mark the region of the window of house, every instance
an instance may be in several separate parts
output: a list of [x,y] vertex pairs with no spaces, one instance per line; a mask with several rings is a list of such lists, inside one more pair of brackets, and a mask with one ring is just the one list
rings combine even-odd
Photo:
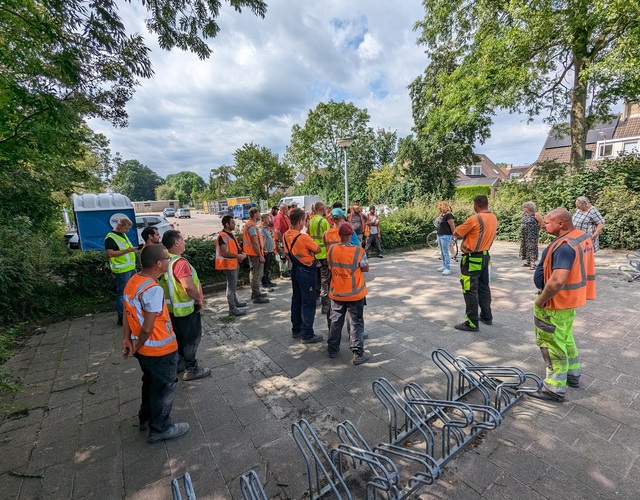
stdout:
[[612,155],[613,148],[613,144],[601,144],[599,150],[599,157],[608,157]]
[[151,210],[151,203],[144,203],[144,209],[147,210]]
[[637,152],[638,145],[638,141],[634,141],[632,142],[628,142],[624,143],[623,149],[623,153],[626,154],[630,154],[634,152]]
[[477,176],[482,175],[482,167],[479,165],[469,165],[461,167],[461,169],[462,173],[468,176]]

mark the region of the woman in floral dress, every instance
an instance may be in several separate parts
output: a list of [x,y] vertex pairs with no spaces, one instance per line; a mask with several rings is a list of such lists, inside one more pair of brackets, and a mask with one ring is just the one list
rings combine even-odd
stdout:
[[543,219],[541,214],[536,211],[536,206],[534,202],[530,201],[522,205],[523,214],[522,218],[521,241],[519,257],[526,262],[521,267],[528,267],[535,270],[535,263],[538,258],[538,247],[539,231],[543,225]]

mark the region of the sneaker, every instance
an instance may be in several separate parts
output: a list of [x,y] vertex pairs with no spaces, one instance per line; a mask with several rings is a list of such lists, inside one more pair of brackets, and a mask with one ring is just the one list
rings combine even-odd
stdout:
[[207,367],[199,367],[190,370],[186,370],[182,377],[182,381],[191,381],[207,377],[211,374],[211,369]]
[[360,365],[366,362],[372,358],[372,355],[370,351],[365,350],[362,355],[358,355],[358,354],[354,352],[352,360],[353,365]]
[[247,307],[248,303],[245,301],[239,301],[237,302],[236,303],[236,307],[240,308]]
[[338,351],[328,351],[328,357],[331,359],[335,359],[337,357],[338,353]]
[[458,330],[465,331],[474,332],[478,332],[480,328],[476,327],[474,328],[470,326],[467,322],[465,322],[458,324],[454,325],[454,328]]
[[482,317],[478,319],[480,322],[486,325],[493,325],[492,320],[483,319]]
[[442,275],[450,275],[451,273],[452,272],[448,269],[445,269],[442,271]]
[[246,311],[236,310],[238,309],[229,312],[229,316],[242,316],[246,315]]
[[262,304],[269,303],[269,299],[263,296],[259,296],[255,298],[251,301],[255,304]]
[[145,420],[140,422],[139,423],[138,427],[139,431],[144,432],[148,431],[150,422]]
[[178,362],[177,365],[177,373],[181,373],[185,371],[186,367],[184,358],[182,357],[181,357]]
[[440,272],[444,271],[444,266],[441,266],[435,270],[438,272]]
[[167,431],[160,433],[151,433],[147,441],[147,442],[151,444],[166,440],[174,439],[182,436],[189,431],[189,424],[185,422],[173,424]]
[[557,402],[564,402],[564,396],[552,392],[544,387],[534,392],[527,392],[526,394],[531,397],[542,400]]
[[302,339],[302,343],[305,344],[314,344],[323,341],[323,336],[321,335],[317,335],[317,334],[312,337],[308,339]]

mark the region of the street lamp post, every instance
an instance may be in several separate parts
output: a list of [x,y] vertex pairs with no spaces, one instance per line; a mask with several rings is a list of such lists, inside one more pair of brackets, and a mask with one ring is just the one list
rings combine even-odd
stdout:
[[350,137],[345,137],[337,140],[338,145],[343,149],[344,153],[344,175],[345,197],[345,203],[344,210],[347,211],[349,206],[348,199],[348,180],[347,157],[347,148],[353,143],[354,139]]

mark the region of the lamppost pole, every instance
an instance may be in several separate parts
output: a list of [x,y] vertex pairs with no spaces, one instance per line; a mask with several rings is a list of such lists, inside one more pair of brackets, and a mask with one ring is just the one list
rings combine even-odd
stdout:
[[348,175],[347,148],[353,143],[354,139],[350,137],[345,137],[337,140],[338,145],[343,149],[344,153],[344,175],[345,197],[345,201],[344,210],[347,211],[349,206],[348,199],[349,201],[348,192]]

